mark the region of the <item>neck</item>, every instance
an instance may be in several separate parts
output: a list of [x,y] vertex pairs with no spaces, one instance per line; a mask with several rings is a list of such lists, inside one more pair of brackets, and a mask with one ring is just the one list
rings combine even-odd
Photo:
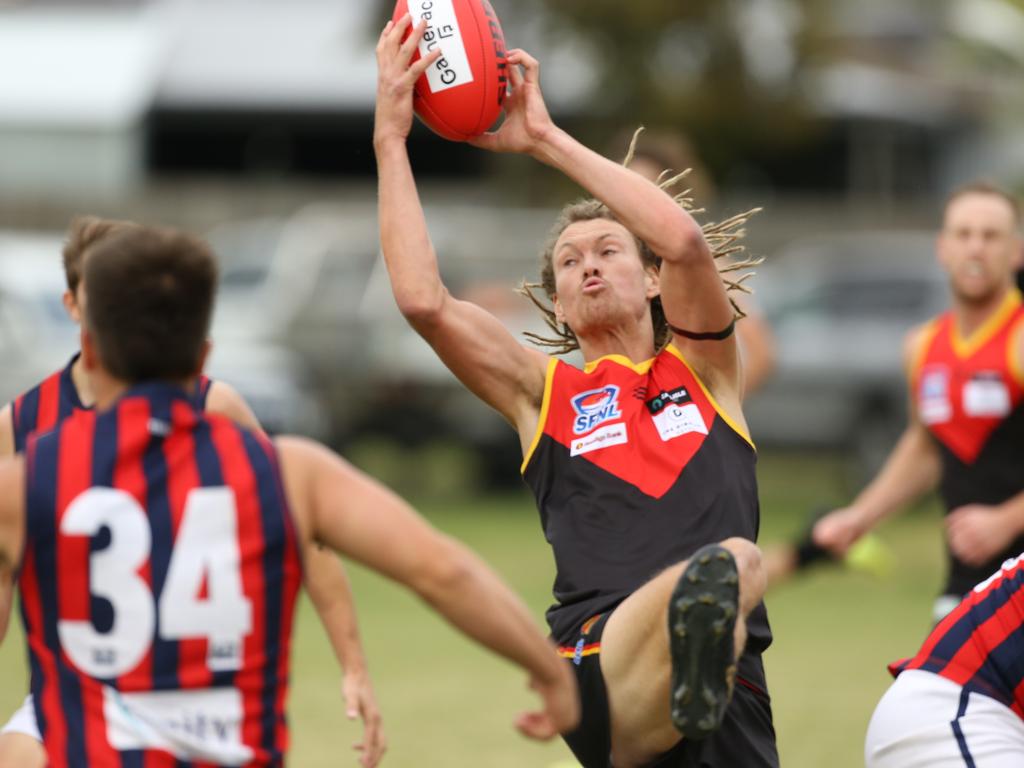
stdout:
[[653,331],[648,321],[645,329],[636,328],[634,332],[629,332],[622,328],[606,330],[578,337],[581,351],[586,362],[590,362],[611,355],[620,355],[635,363],[650,359],[655,353]]
[[93,374],[93,393],[95,396],[95,406],[98,411],[103,411],[111,407],[123,394],[130,387],[127,383],[120,381],[101,373],[97,372]]
[[83,406],[88,407],[93,407],[96,403],[96,399],[91,380],[85,369],[82,355],[79,355],[71,367],[71,378],[79,399]]
[[1008,286],[1003,289],[994,293],[987,299],[977,302],[970,302],[959,299],[955,302],[954,312],[958,328],[962,336],[967,337],[974,333],[998,311],[1012,288]]

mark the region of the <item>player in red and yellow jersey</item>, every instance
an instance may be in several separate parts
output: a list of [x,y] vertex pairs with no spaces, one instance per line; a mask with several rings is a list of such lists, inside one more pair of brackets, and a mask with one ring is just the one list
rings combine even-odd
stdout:
[[840,554],[867,531],[926,492],[938,488],[947,513],[948,574],[941,598],[936,601],[934,619],[939,621],[971,587],[1024,547],[1024,307],[1014,279],[1021,255],[1020,206],[1013,197],[996,187],[978,182],[956,191],[947,203],[937,245],[938,258],[948,276],[953,302],[951,310],[908,335],[906,354],[912,410],[908,426],[878,475],[847,508],[835,511],[818,522],[813,533],[817,542]]
[[[380,715],[362,648],[346,573],[333,555],[315,549],[306,555],[305,583],[344,672],[343,687],[349,717],[362,717],[365,729],[360,747],[365,768],[375,766],[386,748]],[[90,410],[96,401],[80,353],[76,353],[68,364],[0,410],[0,457],[23,452],[31,434],[49,432],[78,410]],[[88,249],[105,238],[141,226],[132,222],[80,217],[72,221],[62,257],[67,288],[63,296],[64,307],[75,324],[80,324],[86,299],[81,278],[83,259]],[[0,731],[0,768],[32,768],[45,766],[46,758],[41,742],[31,695]],[[246,428],[257,430],[261,427],[247,404],[230,385],[199,375],[191,397],[198,410],[225,415]],[[0,577],[0,639],[6,630],[12,602],[13,580]]]
[[743,374],[733,330],[736,317],[714,257],[733,250],[743,216],[704,231],[679,202],[654,183],[583,146],[552,123],[539,88],[539,63],[523,51],[509,51],[511,89],[501,130],[472,142],[483,149],[527,154],[569,176],[596,198],[565,209],[544,254],[542,279],[555,350],[580,349],[587,364],[582,371],[521,343],[480,306],[453,298],[442,283],[405,145],[413,117],[412,85],[430,57],[409,66],[422,26],[402,42],[410,21],[387,25],[377,47],[379,72],[375,130],[382,249],[399,309],[458,378],[516,428],[522,445],[524,477],[532,489],[558,569],[548,624],[581,686],[582,722],[566,740],[584,766],[778,766],[770,708],[760,656],[771,640],[763,604],[764,576],[756,544],[759,519],[754,452],[742,415]]
[[573,680],[518,598],[469,552],[429,527],[400,501],[321,446],[299,438],[270,439],[223,416],[199,411],[191,394],[210,347],[207,338],[216,284],[216,265],[206,245],[180,233],[139,227],[106,238],[89,249],[83,265],[87,291],[81,353],[96,399],[96,409],[76,411],[49,433],[31,435],[25,453],[0,461],[0,573],[21,569],[19,586],[30,655],[35,708],[50,766],[283,766],[288,737],[285,714],[291,629],[304,555],[316,542],[351,556],[416,591],[459,628],[527,670],[545,710],[521,716],[516,724],[525,735],[545,739],[575,724],[577,706]]

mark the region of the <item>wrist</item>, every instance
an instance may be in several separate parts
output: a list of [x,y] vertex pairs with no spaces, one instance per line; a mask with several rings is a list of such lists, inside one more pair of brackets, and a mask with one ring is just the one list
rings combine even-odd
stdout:
[[382,129],[374,131],[373,142],[375,151],[378,155],[388,151],[393,151],[398,150],[405,151],[407,139],[407,134],[395,129]]
[[560,158],[564,155],[564,148],[567,142],[572,140],[570,136],[552,122],[537,132],[530,154],[533,158],[541,162],[552,166],[559,167]]

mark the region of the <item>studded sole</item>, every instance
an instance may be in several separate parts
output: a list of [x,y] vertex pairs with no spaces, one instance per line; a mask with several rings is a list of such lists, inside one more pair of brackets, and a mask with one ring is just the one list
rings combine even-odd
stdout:
[[738,603],[738,571],[732,554],[719,545],[708,545],[694,554],[673,590],[668,609],[669,647],[672,666],[671,715],[674,726],[686,738],[697,740],[705,738],[720,726],[731,697],[736,672],[734,637]]

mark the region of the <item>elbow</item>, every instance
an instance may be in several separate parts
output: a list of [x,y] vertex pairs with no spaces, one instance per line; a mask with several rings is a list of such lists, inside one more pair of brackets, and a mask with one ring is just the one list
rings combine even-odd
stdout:
[[408,323],[414,328],[422,333],[437,325],[440,320],[447,293],[443,288],[438,291],[429,293],[419,292],[413,292],[403,295],[395,294],[399,310]]
[[700,263],[711,257],[711,252],[700,225],[680,210],[680,217],[666,223],[659,231],[674,233],[670,240],[666,240],[660,249],[654,248],[655,252],[665,261],[683,265]]
[[442,550],[425,559],[411,576],[409,586],[426,601],[432,605],[443,604],[446,599],[463,592],[466,584],[472,581],[474,574],[473,564],[463,551],[451,542],[446,542]]

